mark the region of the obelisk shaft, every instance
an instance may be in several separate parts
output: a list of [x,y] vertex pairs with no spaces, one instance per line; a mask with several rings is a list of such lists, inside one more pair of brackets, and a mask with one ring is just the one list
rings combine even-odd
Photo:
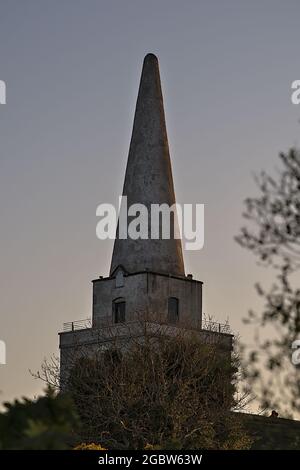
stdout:
[[[123,191],[123,196],[127,196],[127,206],[138,203],[146,206],[150,214],[152,204],[167,204],[170,208],[175,202],[175,197],[164,110],[160,79],[158,60],[154,54],[148,54],[144,60],[136,107],[127,165]],[[111,275],[120,264],[130,273],[147,270],[181,276],[185,276],[181,243],[181,239],[175,239],[173,230],[171,230],[171,239],[160,239],[119,239],[117,234],[114,246],[110,272]],[[151,227],[149,218],[149,237],[151,234]]]

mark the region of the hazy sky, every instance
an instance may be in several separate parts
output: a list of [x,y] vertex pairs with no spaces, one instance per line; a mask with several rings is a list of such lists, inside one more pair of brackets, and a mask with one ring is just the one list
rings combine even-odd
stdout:
[[272,170],[278,165],[278,152],[298,143],[300,107],[291,104],[291,82],[300,78],[299,57],[299,1],[276,1],[106,0],[0,0],[0,78],[7,84],[7,105],[0,105],[0,214],[1,220],[0,267],[0,338],[7,343],[7,365],[0,367],[0,401],[23,395],[33,395],[41,391],[43,385],[31,378],[28,369],[37,370],[45,356],[58,352],[58,334],[64,322],[89,317],[91,310],[91,280],[108,272],[113,242],[96,239],[96,206],[102,202],[115,202],[121,193],[143,56],[152,51],[159,57],[177,202],[205,203],[205,246],[202,251],[185,253],[186,271],[204,282],[204,310],[222,322],[228,317],[233,330],[246,340],[250,335],[240,319],[258,302],[252,285],[259,278],[271,281],[265,270],[257,267],[254,259],[234,242],[233,237],[243,222],[241,216],[243,198],[257,193],[250,173],[264,168]]

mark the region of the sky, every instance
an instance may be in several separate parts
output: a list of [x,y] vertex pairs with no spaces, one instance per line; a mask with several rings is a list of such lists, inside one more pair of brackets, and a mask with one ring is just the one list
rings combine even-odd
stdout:
[[43,390],[43,384],[31,376],[29,370],[38,371],[44,358],[58,353],[58,333],[66,322],[91,316],[92,286],[90,280],[108,274],[113,241],[99,241],[96,236],[96,207],[103,202],[116,203],[121,194],[143,57],[149,52],[155,53],[159,59],[177,203],[205,203],[205,243],[202,251],[185,252],[186,271],[204,282],[204,311],[222,322],[228,318],[233,332],[247,342],[251,340],[250,329],[241,323],[250,308],[260,308],[253,284],[260,279],[267,287],[271,281],[271,274],[257,265],[255,259],[233,240],[242,225],[243,199],[257,193],[252,174],[266,168],[270,173],[279,166],[278,153],[299,144],[300,108],[291,103],[291,83],[300,78],[299,59],[299,25],[300,5],[298,1],[256,0],[251,1],[137,0],[0,0],[0,79],[6,82],[8,103],[0,105],[0,340],[6,341],[7,365],[0,365],[0,402],[23,396],[35,396]]

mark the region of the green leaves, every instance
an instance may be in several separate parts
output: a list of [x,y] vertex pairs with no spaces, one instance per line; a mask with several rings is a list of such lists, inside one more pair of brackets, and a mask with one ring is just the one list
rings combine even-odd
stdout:
[[0,415],[0,449],[32,449],[37,450],[60,449],[68,449],[73,440],[78,423],[78,419],[73,402],[67,395],[56,395],[52,389],[48,388],[45,395],[35,400],[31,400],[24,398],[21,400],[16,400],[12,403],[6,403],[4,411]]

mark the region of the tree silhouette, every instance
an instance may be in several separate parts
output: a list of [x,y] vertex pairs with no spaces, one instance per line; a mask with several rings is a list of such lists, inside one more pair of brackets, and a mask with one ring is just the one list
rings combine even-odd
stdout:
[[268,289],[263,288],[260,284],[256,284],[257,293],[261,296],[264,302],[262,313],[256,313],[251,310],[244,322],[257,326],[257,331],[264,331],[268,338],[260,339],[260,335],[256,337],[256,347],[251,350],[246,359],[244,373],[252,388],[256,390],[263,408],[277,408],[288,414],[300,412],[300,368],[291,362],[292,346],[300,333],[300,291],[299,286],[300,250],[300,152],[292,147],[287,154],[279,154],[281,165],[275,178],[270,176],[264,171],[256,179],[260,193],[258,197],[245,199],[245,211],[243,215],[247,222],[236,239],[239,244],[252,252],[263,265],[273,268],[275,279],[272,286]]

